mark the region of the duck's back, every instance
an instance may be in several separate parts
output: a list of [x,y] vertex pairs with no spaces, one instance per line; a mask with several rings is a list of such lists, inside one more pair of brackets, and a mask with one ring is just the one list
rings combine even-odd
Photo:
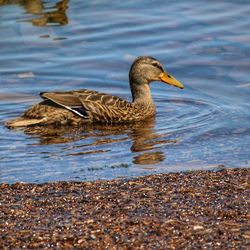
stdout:
[[30,108],[19,118],[8,122],[6,126],[13,127],[28,126],[32,125],[45,124],[77,125],[81,123],[110,123],[129,122],[137,120],[141,120],[147,111],[149,116],[153,115],[154,111],[146,107],[139,107],[127,101],[115,96],[90,90],[82,89],[78,90],[65,92],[44,92],[39,95],[45,100],[40,103],[36,104]]

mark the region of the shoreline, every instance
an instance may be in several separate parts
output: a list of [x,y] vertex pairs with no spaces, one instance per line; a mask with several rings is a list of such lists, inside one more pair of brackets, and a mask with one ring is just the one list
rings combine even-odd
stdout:
[[250,168],[238,168],[236,169],[228,169],[205,171],[198,170],[189,172],[158,174],[128,179],[117,179],[109,181],[81,182],[56,182],[40,184],[18,183],[12,184],[0,183],[0,245],[5,249],[11,248],[72,249],[107,249],[157,249],[161,248],[174,249],[192,249],[196,248],[211,249],[247,249],[250,245],[250,232],[249,223],[250,215],[248,214],[250,193],[249,188]]

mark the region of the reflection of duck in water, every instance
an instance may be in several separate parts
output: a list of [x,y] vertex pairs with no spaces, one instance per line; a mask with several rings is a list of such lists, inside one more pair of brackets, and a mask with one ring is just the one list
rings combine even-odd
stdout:
[[46,12],[44,12],[40,13],[41,17],[32,19],[32,24],[36,25],[37,26],[57,25],[64,25],[68,24],[68,18],[66,12],[67,7],[68,3],[69,0],[62,0],[55,5],[55,9],[57,10]]
[[184,88],[184,86],[172,76],[164,70],[159,61],[151,57],[138,57],[133,63],[130,69],[129,75],[130,85],[133,101],[129,102],[118,97],[86,89],[66,92],[49,92],[41,93],[41,97],[45,99],[43,102],[35,105],[26,111],[21,118],[10,121],[5,124],[9,127],[20,127],[32,125],[47,125],[51,124],[70,125],[79,125],[85,123],[121,123],[136,122],[154,116],[155,112],[155,106],[151,96],[149,84],[153,81],[161,81],[180,88]]
[[[155,117],[150,118],[133,124],[130,123],[126,124],[116,124],[108,126],[104,124],[89,124],[86,126],[77,127],[69,126],[30,126],[25,129],[25,133],[31,135],[39,136],[39,145],[66,144],[70,145],[69,148],[64,147],[65,153],[67,155],[76,157],[83,155],[100,154],[108,152],[112,152],[114,144],[115,145],[126,151],[125,148],[130,145],[125,142],[131,141],[132,145],[130,148],[132,155],[134,164],[139,164],[143,165],[148,164],[154,164],[163,161],[165,158],[164,153],[161,149],[162,146],[168,144],[173,144],[177,142],[176,140],[171,140],[164,138],[168,135],[162,134],[157,134],[155,131]],[[74,144],[74,142],[78,142],[82,142]],[[74,152],[72,153],[72,148]]]
[[15,4],[21,6],[23,6],[27,12],[27,13],[34,14],[39,14],[43,11],[44,7],[42,1],[40,0],[0,0],[0,6],[3,5],[8,5]]
[[143,121],[139,127],[133,127],[133,130],[131,131],[131,135],[133,142],[131,149],[130,149],[133,154],[134,152],[133,163],[143,165],[148,164],[155,164],[160,162],[164,160],[165,158],[164,152],[162,151],[161,146],[164,145],[169,144],[173,144],[178,142],[178,140],[169,139],[165,139],[166,134],[159,134],[155,133],[155,118],[153,117],[144,121]]
[[34,25],[39,26],[44,26],[54,24],[65,25],[68,23],[68,19],[66,13],[66,11],[69,0],[64,0],[60,1],[54,6],[55,10],[51,11],[45,11],[45,7],[44,6],[43,1],[39,0],[0,0],[0,5],[15,4],[17,4],[24,7],[27,12],[34,15],[39,15],[39,17],[38,18],[34,18],[30,20]]

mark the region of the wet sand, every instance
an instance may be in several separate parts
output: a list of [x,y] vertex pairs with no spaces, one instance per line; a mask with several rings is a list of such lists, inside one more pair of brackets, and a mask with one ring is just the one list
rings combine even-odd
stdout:
[[200,171],[154,175],[130,179],[90,182],[60,182],[41,184],[30,184],[18,183],[11,185],[4,183],[0,185],[0,248],[29,249],[35,248],[46,249],[105,249],[234,249],[246,249],[250,247],[249,208],[249,177],[250,169],[226,169],[218,171]]

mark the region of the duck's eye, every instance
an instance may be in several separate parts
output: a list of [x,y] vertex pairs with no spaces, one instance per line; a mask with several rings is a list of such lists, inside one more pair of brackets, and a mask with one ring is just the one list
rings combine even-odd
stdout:
[[153,66],[163,71],[163,70],[162,66],[155,62],[151,64],[153,65]]

